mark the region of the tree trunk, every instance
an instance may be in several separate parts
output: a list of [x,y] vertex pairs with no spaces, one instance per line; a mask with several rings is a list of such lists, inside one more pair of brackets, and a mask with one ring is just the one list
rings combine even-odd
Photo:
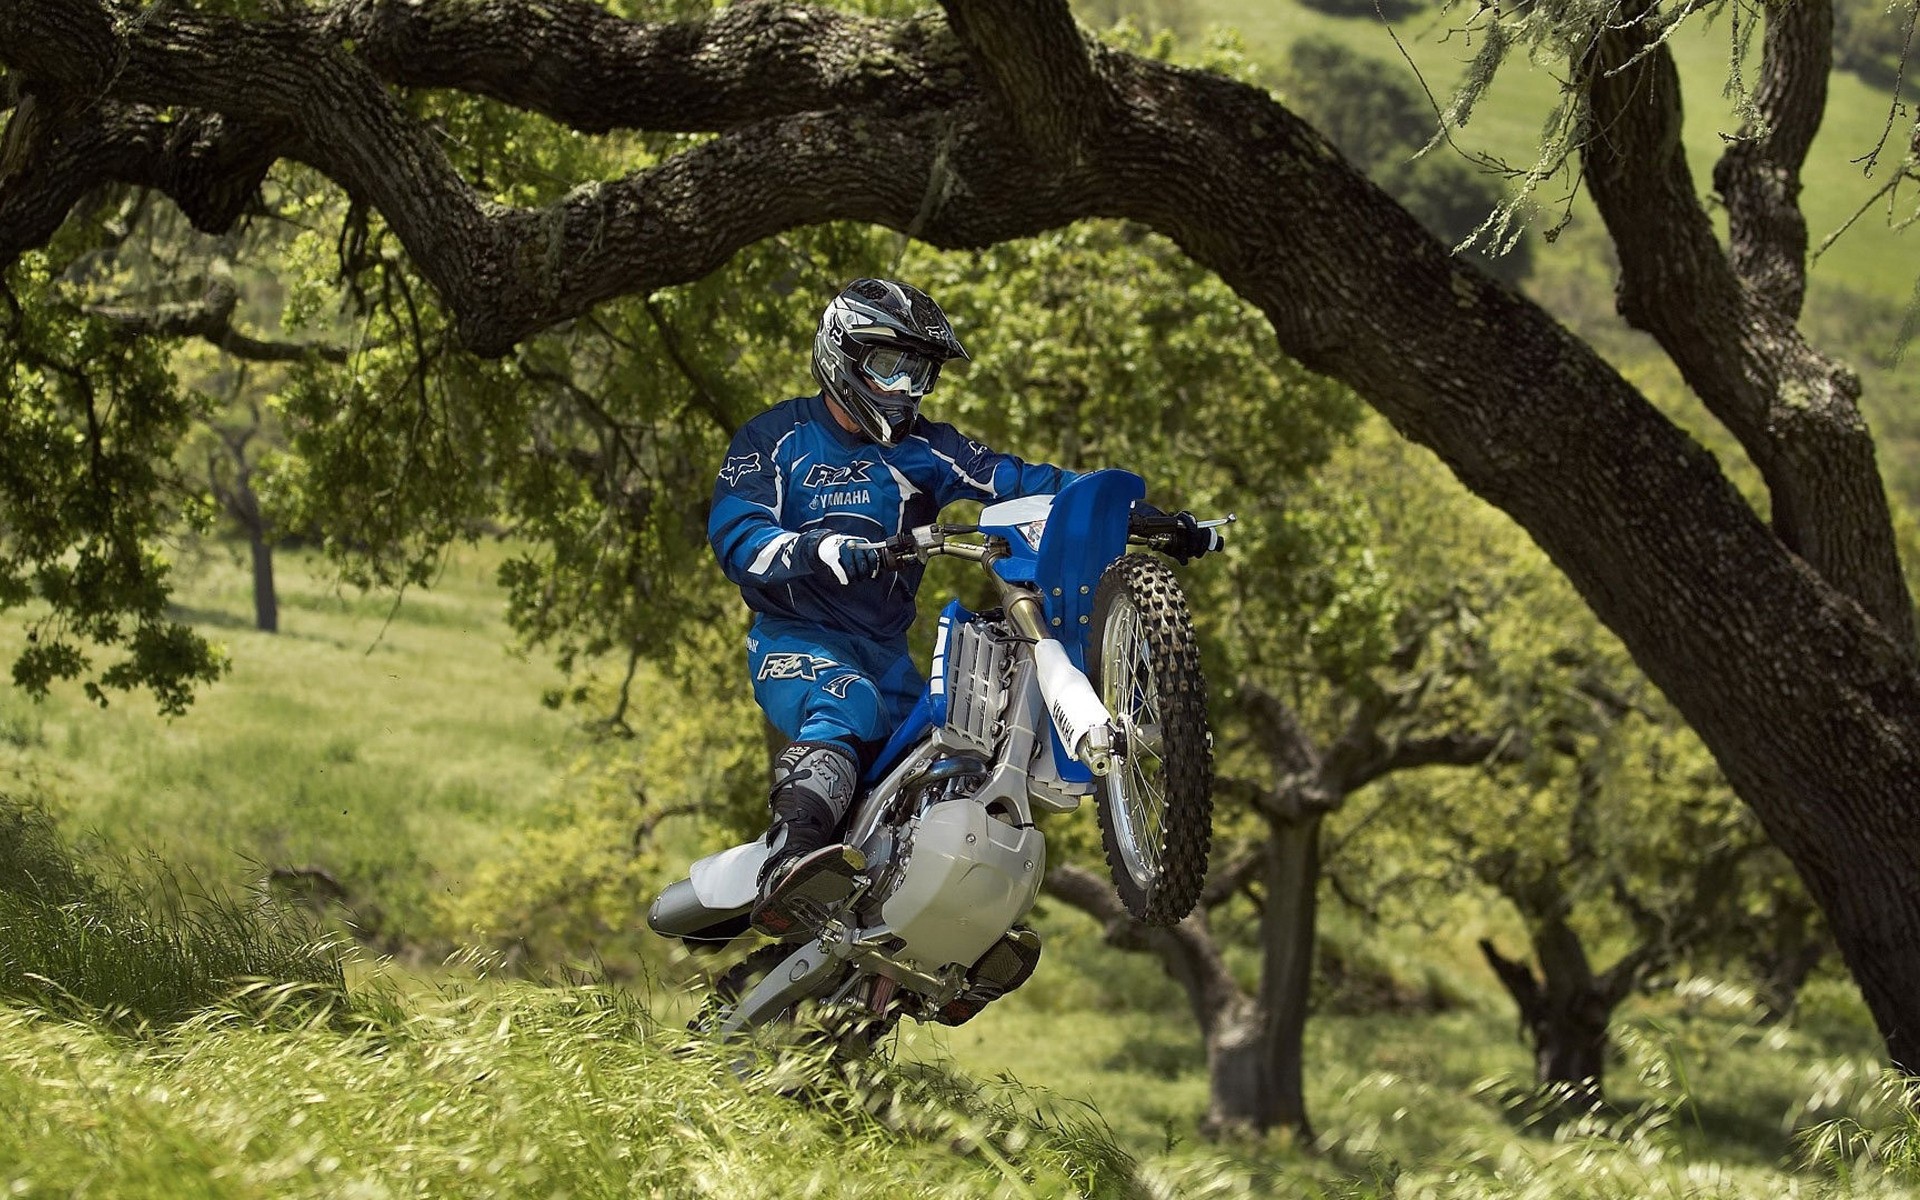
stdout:
[[1212,1136],[1238,1131],[1262,1133],[1277,1127],[1290,1128],[1303,1143],[1314,1137],[1303,1097],[1303,1042],[1312,978],[1322,810],[1313,810],[1299,821],[1273,820],[1263,871],[1267,898],[1260,924],[1262,979],[1258,997],[1249,996],[1233,978],[1211,934],[1204,908],[1170,928],[1152,928],[1131,920],[1106,881],[1080,867],[1059,867],[1048,873],[1045,889],[1102,921],[1107,941],[1121,948],[1152,951],[1186,992],[1204,1041],[1209,1073],[1209,1106],[1201,1128]]
[[1828,942],[1812,904],[1788,900],[1778,905],[1771,921],[1756,933],[1751,959],[1757,975],[1756,998],[1762,1009],[1764,1023],[1773,1024],[1790,1015],[1797,1001],[1797,994],[1828,952]]
[[1264,1018],[1254,998],[1240,991],[1202,1023],[1209,1082],[1208,1108],[1199,1128],[1210,1138],[1241,1132],[1262,1132],[1267,1126],[1258,1119],[1267,1109],[1271,1086],[1265,1052]]
[[1588,1111],[1604,1100],[1603,1079],[1610,1017],[1617,1002],[1595,979],[1576,935],[1563,921],[1552,921],[1532,937],[1543,968],[1539,977],[1524,963],[1503,957],[1488,938],[1479,942],[1481,950],[1518,1007],[1521,1022],[1535,1051],[1535,1080],[1574,1108]]
[[1825,956],[1826,947],[1820,943],[1807,943],[1791,954],[1765,961],[1755,994],[1762,1011],[1761,1024],[1775,1025],[1790,1016],[1796,1007],[1798,994]]
[[274,579],[273,548],[258,529],[250,531],[250,545],[256,626],[259,631],[274,633],[278,632],[277,597]]
[[1290,1127],[1306,1142],[1313,1138],[1303,1093],[1304,1030],[1307,1021],[1313,975],[1318,886],[1320,879],[1319,844],[1324,812],[1316,809],[1296,821],[1272,821],[1265,878],[1266,904],[1260,923],[1263,968],[1259,1001],[1265,1029],[1263,1056],[1269,1093],[1256,1121],[1258,1128]]
[[1263,1131],[1271,1125],[1264,1118],[1271,1094],[1266,1050],[1266,1020],[1261,1006],[1233,977],[1212,935],[1204,907],[1171,927],[1149,927],[1130,918],[1109,881],[1087,869],[1068,865],[1052,868],[1044,879],[1045,892],[1091,915],[1103,925],[1105,941],[1117,948],[1154,953],[1169,976],[1182,986],[1203,1039],[1209,1074],[1209,1104],[1200,1128],[1210,1136],[1236,1131]]

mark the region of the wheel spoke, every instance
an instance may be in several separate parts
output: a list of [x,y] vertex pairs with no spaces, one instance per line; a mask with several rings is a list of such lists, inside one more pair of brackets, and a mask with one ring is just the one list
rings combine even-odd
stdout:
[[1112,771],[1100,781],[1100,815],[1110,868],[1128,911],[1138,919],[1162,926],[1190,913],[1203,882],[1209,840],[1211,754],[1206,739],[1205,693],[1191,624],[1171,573],[1156,560],[1130,555],[1107,569],[1097,601],[1099,694],[1113,721],[1115,749]]
[[1160,875],[1164,796],[1153,778],[1162,772],[1157,690],[1138,608],[1125,598],[1119,601],[1105,633],[1102,699],[1127,737],[1126,753],[1116,765],[1110,785],[1112,814],[1123,862],[1138,886],[1151,886]]

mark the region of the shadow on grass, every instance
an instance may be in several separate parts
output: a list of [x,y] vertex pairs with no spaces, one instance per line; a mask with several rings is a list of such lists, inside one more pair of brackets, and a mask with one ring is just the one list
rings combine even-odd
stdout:
[[1167,1080],[1177,1079],[1197,1069],[1204,1071],[1204,1055],[1199,1051],[1187,1030],[1155,1025],[1143,1030],[1128,1039],[1100,1064],[1103,1070],[1144,1074]]
[[[167,611],[170,619],[198,628],[245,632],[259,632],[255,619],[225,610],[172,604]],[[273,636],[289,641],[294,641],[343,650],[366,651],[370,648],[366,643],[333,635],[287,628],[283,625]],[[391,647],[375,647],[391,653]],[[291,606],[282,604],[283,614]]]
[[1791,1137],[1781,1129],[1778,1118],[1769,1119],[1761,1115],[1765,1111],[1785,1112],[1789,1103],[1784,1098],[1775,1106],[1754,1106],[1753,1097],[1746,1097],[1744,1109],[1720,1102],[1693,1100],[1675,1117],[1674,1127],[1681,1140],[1701,1142],[1714,1159],[1737,1160],[1756,1166],[1775,1166],[1788,1157],[1793,1149]]
[[250,631],[257,631],[256,620],[251,616],[245,616],[226,610],[174,604],[168,606],[167,616],[171,619],[191,626]]

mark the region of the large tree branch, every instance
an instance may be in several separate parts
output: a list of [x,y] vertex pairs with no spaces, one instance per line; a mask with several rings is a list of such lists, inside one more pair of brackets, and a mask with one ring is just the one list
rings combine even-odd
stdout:
[[976,66],[990,81],[996,98],[1023,138],[1042,156],[1076,158],[1091,154],[1093,141],[1110,114],[1110,94],[1096,83],[1095,51],[1090,39],[1076,23],[1065,0],[942,0],[953,28],[972,53]]
[[1244,676],[1235,685],[1234,700],[1246,712],[1252,740],[1278,775],[1316,776],[1321,771],[1321,751],[1291,707],[1271,690]]
[[399,85],[452,88],[484,95],[593,133],[622,128],[696,132],[732,129],[758,120],[810,110],[871,108],[893,114],[949,105],[964,92],[966,57],[950,31],[939,20],[877,21],[799,3],[739,3],[685,24],[629,22],[583,0],[553,0],[536,6],[517,0],[472,0],[456,4],[425,4],[396,0],[346,0],[323,19],[328,36],[352,39],[358,53],[384,78]]
[[[1004,138],[1004,122],[982,100],[904,117],[843,120],[808,114],[752,124],[615,183],[584,186],[543,210],[514,209],[492,203],[459,177],[429,129],[409,117],[367,61],[298,22],[248,22],[186,14],[158,17],[90,39],[118,68],[97,76],[66,62],[41,43],[48,36],[88,37],[73,21],[30,20],[44,9],[70,15],[72,5],[24,0],[0,11],[0,50],[24,64],[57,63],[62,87],[91,84],[126,102],[180,105],[284,123],[292,132],[287,153],[316,167],[379,210],[455,314],[467,345],[485,354],[501,354],[521,338],[613,296],[647,291],[708,274],[736,249],[788,228],[844,216],[905,228],[936,224],[943,244],[981,245],[1064,223],[1079,214],[1086,179],[1060,167],[1037,173],[1025,148]],[[937,158],[949,174],[975,182],[971,205],[948,204],[934,181]]]
[[1233,977],[1208,927],[1203,908],[1171,926],[1157,927],[1134,921],[1127,913],[1111,883],[1091,871],[1068,863],[1050,869],[1042,880],[1045,893],[1084,912],[1102,925],[1105,940],[1116,948],[1154,953],[1170,976],[1183,986],[1202,1030],[1213,1030],[1221,1014],[1231,1006],[1246,1004],[1246,994]]
[[1732,148],[1717,173],[1733,218],[1734,256],[1723,251],[1697,194],[1681,140],[1682,109],[1677,71],[1656,19],[1654,0],[1632,0],[1576,69],[1591,99],[1594,132],[1583,152],[1593,195],[1619,251],[1618,308],[1626,321],[1653,334],[1712,413],[1735,435],[1767,481],[1777,535],[1828,581],[1851,596],[1903,646],[1915,642],[1912,603],[1902,575],[1872,439],[1857,407],[1858,377],[1811,349],[1795,326],[1804,285],[1805,225],[1798,212],[1799,169],[1823,105],[1831,13],[1826,0],[1794,0],[1770,6],[1760,106],[1771,126]]
[[1730,262],[1755,299],[1791,321],[1799,317],[1806,287],[1807,223],[1798,205],[1802,166],[1824,116],[1832,54],[1833,13],[1830,0],[1775,0],[1767,5],[1761,78],[1753,99],[1756,119],[1727,147],[1714,171],[1714,187],[1728,205]]
[[1481,766],[1501,756],[1508,748],[1510,740],[1501,736],[1459,730],[1438,734],[1395,739],[1386,744],[1379,755],[1361,764],[1349,777],[1354,791],[1391,773],[1433,766]]
[[68,112],[59,101],[31,97],[11,114],[0,161],[0,268],[50,239],[76,203],[108,184],[123,183],[155,188],[173,199],[197,229],[207,232],[222,232],[243,214],[280,149],[277,138],[263,124],[201,113],[171,113],[147,106],[99,102]]

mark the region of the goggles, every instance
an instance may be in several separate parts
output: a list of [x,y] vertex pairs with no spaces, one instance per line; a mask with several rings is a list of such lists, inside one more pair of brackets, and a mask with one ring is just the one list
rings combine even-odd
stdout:
[[870,350],[860,365],[873,386],[881,391],[915,397],[924,396],[932,387],[938,375],[940,363],[931,357],[910,351],[883,347]]

